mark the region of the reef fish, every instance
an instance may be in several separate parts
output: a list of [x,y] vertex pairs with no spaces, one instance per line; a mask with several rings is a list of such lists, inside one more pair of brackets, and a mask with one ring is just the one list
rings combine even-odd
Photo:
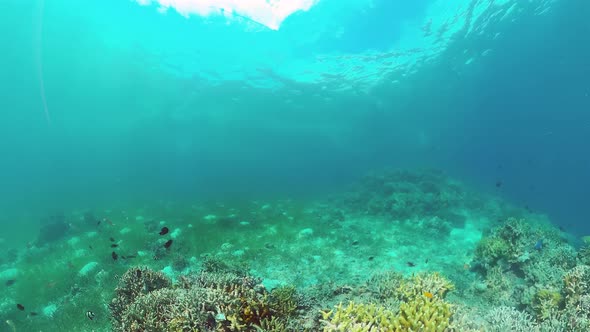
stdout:
[[117,253],[113,251],[111,257],[112,255],[112,259],[116,261],[118,258],[118,257]]
[[87,311],[86,313],[86,317],[91,320],[93,320],[95,316],[94,312],[90,311]]
[[167,249],[172,245],[173,241],[172,239],[171,239],[167,241],[164,245],[165,248]]
[[543,247],[543,241],[544,240],[540,239],[535,243],[534,248],[535,250],[539,250],[540,251]]
[[159,235],[164,235],[168,233],[169,231],[169,230],[167,227],[163,227],[159,233]]
[[24,311],[25,309],[25,307],[21,304],[16,304],[17,309],[21,311]]

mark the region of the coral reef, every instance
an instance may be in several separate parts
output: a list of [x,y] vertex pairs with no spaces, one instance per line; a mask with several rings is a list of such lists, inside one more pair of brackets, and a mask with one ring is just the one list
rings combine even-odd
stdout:
[[[278,328],[285,325],[284,318],[289,314],[280,310],[293,311],[296,306],[293,301],[294,294],[287,292],[272,299],[262,286],[260,280],[247,276],[239,276],[230,272],[202,272],[196,276],[182,277],[175,287],[159,272],[155,272],[145,269],[134,268],[125,273],[117,290],[117,296],[110,305],[115,331],[139,330],[144,331],[253,331],[264,326],[268,328]],[[150,280],[157,280],[155,288],[153,283],[148,283],[141,278],[148,275]],[[142,283],[147,286],[139,287]]]
[[153,271],[146,267],[136,267],[130,269],[122,275],[119,281],[118,286],[115,291],[115,296],[109,305],[111,313],[111,320],[115,331],[124,331],[130,328],[126,324],[126,315],[130,306],[138,299],[154,291],[170,287],[171,283],[163,273]]
[[339,305],[335,306],[334,310],[326,311],[322,311],[322,322],[324,325],[323,332],[341,332],[349,331],[353,332],[370,331],[378,332],[383,331],[396,331],[398,322],[398,318],[396,313],[383,307],[372,304],[358,304],[351,301],[347,306]]
[[[366,304],[350,301],[348,305],[344,306],[340,303],[331,311],[322,311],[322,320],[325,332],[340,331],[444,331],[450,326],[453,312],[452,306],[443,299],[447,292],[455,288],[452,283],[437,273],[419,274],[406,279],[395,273],[388,272],[379,276],[375,276],[369,281],[376,284],[374,288],[382,293],[377,297],[385,301]],[[389,306],[386,299],[390,296],[397,299],[399,306]]]
[[402,220],[417,217],[426,220],[433,217],[439,218],[435,225],[441,226],[447,221],[456,225],[461,225],[464,220],[457,211],[466,205],[477,206],[483,205],[471,198],[460,184],[450,179],[440,172],[432,170],[421,172],[413,172],[389,169],[368,174],[363,178],[355,189],[341,198],[341,205],[343,210],[356,212],[363,211],[368,215],[383,216],[397,220]]

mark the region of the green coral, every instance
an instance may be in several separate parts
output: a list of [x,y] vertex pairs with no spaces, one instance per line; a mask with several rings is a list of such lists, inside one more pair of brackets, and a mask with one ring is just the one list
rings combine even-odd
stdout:
[[562,301],[562,295],[558,291],[545,289],[540,289],[535,295],[533,301],[532,307],[536,314],[538,319],[543,320],[549,319],[553,313],[558,310]]
[[492,266],[495,263],[501,259],[508,258],[510,251],[510,247],[509,243],[505,240],[501,238],[493,236],[485,237],[478,243],[476,248],[475,255],[477,261],[481,263],[486,267]]
[[286,317],[291,316],[296,313],[300,301],[296,290],[294,286],[283,286],[273,289],[269,296],[269,304],[273,311],[282,316]]

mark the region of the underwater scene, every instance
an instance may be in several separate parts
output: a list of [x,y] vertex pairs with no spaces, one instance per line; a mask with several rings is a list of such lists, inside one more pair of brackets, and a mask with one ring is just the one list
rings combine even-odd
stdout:
[[590,1],[580,0],[40,0],[0,0],[0,332],[127,332],[283,332],[443,332],[590,332]]

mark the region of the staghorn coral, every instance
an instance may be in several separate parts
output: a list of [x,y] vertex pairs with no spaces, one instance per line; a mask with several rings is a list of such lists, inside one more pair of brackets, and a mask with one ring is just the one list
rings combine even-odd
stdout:
[[535,325],[531,316],[526,313],[517,310],[511,307],[502,306],[500,307],[492,308],[484,318],[486,320],[488,327],[484,331],[491,332],[505,332],[509,331],[514,332],[529,332],[535,330]]
[[408,280],[404,279],[400,284],[397,291],[401,300],[406,301],[421,297],[425,293],[431,293],[434,297],[443,298],[447,292],[454,289],[454,284],[437,272],[433,273],[425,273],[414,275]]
[[377,273],[370,278],[368,282],[368,286],[371,292],[379,299],[383,301],[388,301],[392,299],[398,300],[398,291],[404,279],[403,275],[401,273],[394,271],[387,271],[385,272]]
[[434,298],[430,299],[424,296],[417,297],[410,301],[401,304],[399,314],[393,311],[373,303],[369,304],[358,304],[352,301],[347,306],[343,306],[341,302],[333,310],[321,312],[324,326],[323,332],[333,332],[340,331],[344,332],[355,331],[368,331],[373,332],[388,331],[399,332],[422,331],[440,332],[444,331],[449,327],[452,314],[451,305],[438,298]]
[[535,295],[533,301],[532,307],[539,320],[546,320],[551,317],[553,312],[557,311],[562,301],[562,296],[558,291],[545,289],[540,289]]
[[425,296],[416,297],[409,302],[405,302],[400,305],[400,312],[396,325],[398,331],[421,331],[444,332],[449,325],[452,314],[451,305],[437,297],[429,298]]
[[568,272],[564,277],[564,285],[566,296],[566,304],[573,307],[578,306],[581,302],[584,295],[590,295],[590,266],[585,265],[577,266]]
[[324,326],[323,332],[355,332],[368,331],[375,332],[396,331],[397,315],[393,312],[383,307],[372,304],[358,304],[352,301],[347,306],[343,306],[340,302],[333,310],[321,312],[322,316],[322,322]]
[[339,304],[331,311],[322,311],[324,330],[328,332],[339,331],[443,331],[450,326],[451,318],[453,313],[452,306],[443,300],[448,291],[454,289],[454,285],[448,280],[437,273],[426,273],[415,275],[408,279],[403,279],[399,274],[390,272],[374,276],[370,280],[370,284],[379,291],[378,297],[381,303],[392,303],[387,299],[388,295],[397,301],[394,306],[373,303],[365,304],[352,301],[346,306]]
[[151,331],[155,332],[174,331],[198,331],[200,327],[206,324],[208,317],[206,310],[201,310],[205,305],[199,306],[201,300],[197,295],[205,295],[191,292],[187,292],[181,289],[174,289],[164,288],[152,292],[140,297],[128,307],[122,318],[121,325],[123,331]]
[[269,304],[273,311],[283,317],[288,317],[294,315],[296,311],[299,306],[300,299],[294,286],[282,286],[272,290],[269,297]]
[[171,286],[171,282],[163,273],[153,271],[145,267],[134,267],[125,272],[121,278],[115,291],[115,297],[108,306],[111,312],[111,320],[115,331],[124,331],[122,324],[123,317],[128,308],[137,298],[159,289],[166,288]]
[[[203,272],[194,276],[180,278],[177,286],[173,288],[167,279],[160,280],[160,274],[146,269],[140,269],[142,276],[157,276],[158,284],[166,287],[154,288],[152,284],[139,280],[138,269],[131,269],[123,277],[117,291],[118,295],[111,304],[113,329],[117,331],[254,331],[261,329],[268,331],[282,331],[281,326],[285,326],[284,317],[271,306],[269,294],[260,283],[260,280],[249,276],[240,276],[232,273],[212,272]],[[292,309],[292,304],[284,303],[279,304],[275,300],[276,308],[285,310]],[[143,282],[149,292],[137,286]]]

